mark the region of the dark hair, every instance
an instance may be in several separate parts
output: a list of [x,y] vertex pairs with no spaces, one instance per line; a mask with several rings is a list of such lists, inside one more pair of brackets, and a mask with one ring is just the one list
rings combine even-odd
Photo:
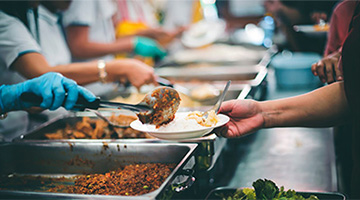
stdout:
[[334,7],[339,1],[340,0],[304,0],[280,0],[283,5],[299,10],[302,13],[306,15],[308,15],[315,11],[321,11],[326,13],[330,16]]
[[26,0],[18,1],[4,1],[0,0],[0,10],[2,10],[4,12],[9,15],[17,18],[25,24],[25,26],[29,28],[29,24],[27,16],[27,13],[30,8],[33,8],[37,15],[37,8],[34,8],[38,6],[33,6],[33,3],[37,1]]

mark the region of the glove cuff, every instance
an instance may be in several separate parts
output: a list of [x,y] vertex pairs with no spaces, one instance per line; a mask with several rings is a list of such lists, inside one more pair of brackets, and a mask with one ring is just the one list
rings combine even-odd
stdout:
[[5,112],[4,104],[3,103],[3,99],[2,92],[4,88],[5,86],[6,88],[6,85],[2,85],[1,87],[0,85],[0,114],[3,114],[7,112],[6,110]]
[[1,86],[0,91],[0,101],[2,112],[6,113],[7,112],[12,111],[19,110],[23,109],[20,98],[20,94],[22,93],[23,89],[23,83],[18,83],[20,84],[10,85],[5,85]]

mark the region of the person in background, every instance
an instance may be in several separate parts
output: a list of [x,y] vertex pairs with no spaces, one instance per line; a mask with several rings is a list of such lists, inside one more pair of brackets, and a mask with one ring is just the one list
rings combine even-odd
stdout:
[[[224,102],[220,108],[220,112],[227,115],[231,118],[229,123],[219,130],[218,134],[228,138],[239,137],[254,132],[260,128],[283,127],[327,127],[352,122],[353,126],[350,142],[352,149],[352,159],[351,180],[349,180],[350,190],[347,194],[352,199],[360,199],[360,133],[360,105],[360,96],[359,89],[360,83],[358,79],[360,58],[357,53],[360,52],[360,9],[355,9],[350,24],[348,36],[343,44],[341,60],[344,72],[344,81],[336,82],[318,89],[309,93],[295,97],[269,101],[259,102],[251,100],[235,100]],[[357,2],[357,8],[360,2]]]
[[[9,75],[17,72],[26,78],[33,78],[50,71],[58,72],[82,85],[98,81],[107,82],[111,82],[128,80],[132,85],[138,88],[145,84],[156,84],[154,72],[151,67],[139,61],[132,59],[128,59],[114,60],[106,62],[102,60],[82,63],[70,63],[64,36],[59,33],[60,28],[57,24],[57,16],[49,11],[57,12],[56,4],[63,4],[68,2],[62,1],[55,1],[41,2],[49,7],[47,10],[41,6],[38,11],[35,6],[34,12],[46,20],[39,20],[37,25],[28,19],[29,14],[27,13],[24,19],[18,16],[24,15],[19,7],[26,7],[23,9],[26,13],[30,7],[27,3],[33,3],[32,1],[24,2],[20,5],[12,6],[14,4],[18,4],[18,2],[11,2],[1,1],[2,6],[0,13],[0,39],[1,53],[0,58],[1,62],[2,80],[10,80]],[[39,41],[40,45],[36,42],[35,37]],[[39,31],[30,33],[34,29]],[[19,20],[23,19],[23,23]],[[28,29],[25,25],[29,25]]]
[[[98,82],[129,82],[134,86],[138,88],[145,84],[156,84],[153,68],[135,59],[125,59],[109,61],[100,60],[96,61],[80,63],[70,63],[65,51],[57,51],[61,49],[66,49],[66,43],[62,46],[56,46],[64,40],[57,22],[57,16],[51,12],[41,12],[46,10],[37,10],[41,1],[0,1],[0,85],[7,84],[16,84],[49,72],[57,72],[81,85]],[[64,109],[59,109],[54,112],[45,111],[40,114],[30,114],[21,111],[15,112],[11,112],[6,119],[0,121],[0,137],[10,140],[19,133],[28,131],[32,121],[43,122],[67,113]],[[60,1],[48,1],[55,4],[58,3],[62,4],[68,2]],[[20,121],[24,123],[11,123],[14,121]],[[49,27],[48,33],[44,28]],[[45,43],[48,39],[52,43]],[[61,33],[55,34],[58,30]],[[40,32],[40,27],[44,30]],[[30,19],[39,19],[33,21]]]
[[[170,1],[163,1],[141,0],[136,1],[128,0],[116,0],[117,8],[118,8],[114,18],[115,23],[116,27],[116,34],[117,38],[128,37],[133,37],[138,36],[150,38],[156,41],[164,47],[166,47],[171,44],[172,41],[184,31],[187,24],[173,24],[169,26],[169,22],[168,18],[174,16],[173,10],[169,12],[168,7],[175,4],[177,10],[182,10],[185,6],[188,10],[189,8],[185,5],[189,2],[184,2]],[[181,13],[178,17],[185,18],[185,13]]]
[[[310,52],[315,52],[321,54],[323,53],[326,41],[326,37],[314,37],[301,32],[296,32],[293,27],[295,25],[306,25],[313,24],[317,23],[318,18],[314,18],[314,16],[324,16],[329,17],[332,11],[333,6],[338,2],[336,1],[297,1],[275,0],[265,0],[264,5],[266,12],[270,14],[275,20],[277,27],[277,31],[284,34],[286,40],[286,44],[278,44],[280,49],[287,49],[291,51]],[[317,15],[313,13],[319,13]]]
[[63,24],[65,28],[69,47],[74,58],[79,60],[86,60],[100,58],[107,60],[115,59],[113,54],[122,53],[129,53],[133,52],[138,55],[146,57],[153,57],[162,58],[166,55],[166,51],[154,40],[144,37],[123,37],[116,39],[113,18],[116,12],[116,7],[113,1],[109,0],[92,0],[88,1],[74,0],[67,11],[65,11],[63,15]]
[[[87,100],[91,102],[95,100],[95,96],[91,92],[86,89],[82,87],[77,85],[75,81],[64,77],[58,73],[50,72],[40,76],[36,78],[25,81],[24,82],[12,85],[0,85],[0,115],[4,117],[7,112],[19,110],[23,110],[28,109],[35,106],[39,106],[43,109],[55,110],[63,105],[67,109],[69,110],[73,108],[77,100],[79,95],[83,96]],[[21,94],[26,92],[33,93],[39,96],[43,99],[40,105],[36,105],[28,102],[24,102],[24,101],[20,99]]]
[[330,22],[330,29],[328,33],[328,38],[325,49],[324,54],[324,58],[317,62],[312,65],[312,71],[315,76],[318,76],[321,82],[330,84],[336,81],[343,81],[343,76],[341,66],[339,66],[339,61],[341,54],[341,49],[347,35],[349,31],[349,27],[352,16],[356,7],[356,1],[349,0],[345,0],[337,5],[331,17]]
[[[322,83],[332,84],[337,81],[341,81],[344,79],[343,72],[340,60],[342,48],[344,42],[349,32],[352,19],[355,12],[359,7],[358,1],[345,0],[337,5],[331,17],[327,43],[324,53],[324,57],[319,61],[312,65],[312,71],[315,76],[318,76]],[[346,194],[350,193],[351,189],[350,181],[352,176],[353,160],[348,156],[353,151],[351,145],[352,137],[353,127],[354,125],[350,122],[340,126],[334,127],[334,140],[338,175],[339,179],[339,191],[340,191]]]

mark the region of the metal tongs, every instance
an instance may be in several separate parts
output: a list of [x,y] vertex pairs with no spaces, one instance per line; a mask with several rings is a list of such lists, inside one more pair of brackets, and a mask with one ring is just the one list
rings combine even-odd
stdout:
[[[98,97],[92,102],[87,101],[83,96],[79,96],[77,101],[73,109],[77,111],[81,111],[85,110],[92,111],[101,108],[124,109],[132,111],[136,113],[140,121],[145,124],[149,124],[160,125],[172,121],[179,106],[180,102],[180,98],[178,92],[172,88],[166,87],[159,87],[150,92],[146,95],[142,101],[137,104],[130,104],[107,101],[103,101]],[[32,103],[36,105],[40,105],[44,98],[33,93],[26,92],[20,95],[20,99],[27,102]],[[103,116],[98,112],[93,112],[98,116],[103,119]]]
[[[90,102],[86,100],[83,96],[79,96],[77,101],[73,109],[78,111],[82,111],[86,109],[91,109],[96,110],[100,108],[124,109],[129,110],[130,110],[137,113],[141,112],[145,112],[152,111],[152,107],[144,102],[141,102],[137,104],[130,104],[107,101],[103,101],[98,96],[94,101]],[[43,98],[33,93],[26,92],[22,94],[21,94],[20,98],[23,102],[24,101],[38,105],[43,101]],[[66,100],[67,95],[67,93],[65,98]]]

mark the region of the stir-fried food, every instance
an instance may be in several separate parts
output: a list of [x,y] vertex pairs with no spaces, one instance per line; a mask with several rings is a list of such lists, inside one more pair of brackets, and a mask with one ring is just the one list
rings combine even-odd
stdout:
[[[108,126],[108,123],[103,120],[99,119],[92,119],[88,117],[83,117],[81,121],[78,122],[74,125],[66,124],[66,128],[57,130],[55,133],[48,133],[44,135],[48,139],[113,139],[134,138],[151,138],[148,134],[141,132],[135,130],[129,127],[127,128],[112,128]],[[137,119],[135,116],[123,115],[118,115],[117,117],[114,113],[109,119],[109,120],[117,124],[122,125],[129,125],[133,121]]]
[[162,87],[154,90],[150,95],[145,97],[145,103],[152,106],[153,112],[143,112],[138,114],[138,117],[141,122],[145,124],[146,123],[156,125],[157,128],[164,124],[168,124],[170,122],[175,118],[175,114],[179,107],[180,103],[180,97],[177,91],[171,88]]
[[202,112],[196,111],[193,112],[188,114],[189,115],[185,118],[188,119],[192,119],[196,120],[197,123],[203,126],[207,127],[211,127],[217,124],[220,120],[218,116],[216,115],[214,110],[211,110],[208,115],[207,118],[204,117]]
[[176,166],[174,164],[148,163],[146,164],[140,164],[126,165],[123,169],[119,169],[103,174],[95,174],[83,175],[79,177],[75,180],[75,185],[63,186],[58,186],[49,190],[51,192],[61,192],[83,194],[115,195],[132,196],[140,195],[148,193],[158,189],[165,180],[170,174],[172,170]]

